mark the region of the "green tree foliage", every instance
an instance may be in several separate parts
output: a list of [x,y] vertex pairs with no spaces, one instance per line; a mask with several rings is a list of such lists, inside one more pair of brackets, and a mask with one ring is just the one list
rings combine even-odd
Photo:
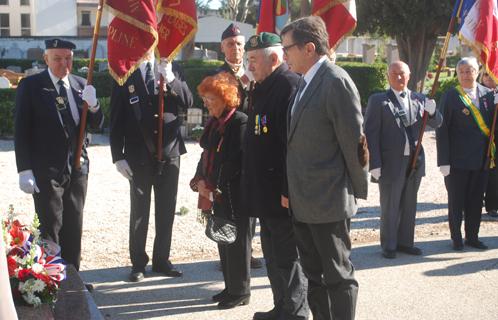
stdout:
[[455,0],[441,0],[437,1],[427,0],[356,0],[357,6],[358,24],[356,34],[386,35],[395,39],[398,45],[400,59],[406,62],[410,67],[411,71],[410,88],[415,89],[417,85],[425,76],[438,36],[445,35]]

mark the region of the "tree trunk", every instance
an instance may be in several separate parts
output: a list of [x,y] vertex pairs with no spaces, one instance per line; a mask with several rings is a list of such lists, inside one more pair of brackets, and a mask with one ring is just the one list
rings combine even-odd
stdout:
[[[408,36],[396,36],[396,40],[398,47],[400,59],[409,65],[411,73],[408,85],[410,90],[417,90],[417,85],[423,82],[437,41],[436,33],[430,32],[426,30],[422,30],[419,33]],[[424,90],[422,87],[420,91]]]
[[241,22],[246,22],[247,17],[249,10],[249,6],[250,8],[249,1],[251,0],[242,0],[241,8],[242,8],[241,16],[239,20]]

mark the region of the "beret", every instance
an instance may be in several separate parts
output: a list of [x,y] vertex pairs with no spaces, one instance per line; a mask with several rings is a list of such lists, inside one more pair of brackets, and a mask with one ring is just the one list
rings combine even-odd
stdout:
[[53,38],[55,39],[51,39],[45,40],[45,43],[46,49],[71,49],[71,50],[76,48],[75,44],[69,41],[61,40],[63,39]]
[[223,40],[230,37],[238,36],[242,34],[238,26],[237,26],[233,23],[232,22],[223,32],[221,38],[221,40]]
[[247,42],[244,47],[245,51],[251,51],[253,50],[266,48],[270,47],[281,46],[281,37],[276,34],[268,32],[261,32],[260,34],[251,36]]

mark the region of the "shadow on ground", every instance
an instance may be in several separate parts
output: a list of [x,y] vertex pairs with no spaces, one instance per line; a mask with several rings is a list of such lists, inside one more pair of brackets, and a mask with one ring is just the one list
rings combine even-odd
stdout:
[[[92,294],[99,308],[105,319],[147,319],[157,317],[164,317],[187,313],[192,314],[217,309],[216,303],[212,302],[211,297],[218,292],[222,286],[223,278],[221,273],[218,269],[218,261],[202,261],[193,263],[174,264],[185,273],[182,278],[167,278],[151,271],[149,266],[146,271],[146,277],[144,281],[137,283],[127,281],[130,268],[126,267],[81,271],[80,273],[85,282],[92,283],[96,289]],[[252,270],[252,278],[265,277],[267,272],[263,269]],[[252,290],[269,288],[269,284],[261,286],[251,286]]]

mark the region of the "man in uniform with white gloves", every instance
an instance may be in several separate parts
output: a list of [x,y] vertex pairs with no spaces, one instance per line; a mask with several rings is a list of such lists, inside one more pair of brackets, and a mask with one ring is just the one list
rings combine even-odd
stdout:
[[424,95],[408,90],[407,85],[411,75],[408,65],[400,60],[390,65],[388,71],[388,79],[391,88],[386,91],[372,95],[369,99],[365,117],[365,132],[370,153],[370,172],[374,181],[378,181],[380,193],[381,221],[380,235],[383,254],[385,258],[391,259],[396,257],[396,251],[414,255],[421,255],[422,251],[414,245],[414,234],[417,199],[417,194],[421,180],[425,173],[425,158],[423,148],[417,160],[417,166],[415,172],[410,172],[412,159],[417,143],[418,136],[421,129],[423,112],[428,111],[428,123],[431,127],[438,128],[442,122],[442,116],[436,109],[435,100],[427,99]]
[[38,74],[24,78],[17,87],[15,122],[15,150],[20,189],[26,193],[33,194],[35,209],[40,220],[41,236],[60,245],[62,257],[78,270],[80,264],[83,210],[87,187],[89,164],[86,148],[88,141],[84,140],[79,169],[74,166],[74,157],[76,153],[83,102],[87,102],[89,109],[87,124],[90,129],[100,129],[104,119],[97,100],[95,88],[86,84],[86,80],[71,73],[74,44],[60,39],[45,40],[46,48],[44,56],[48,69]]
[[477,238],[480,227],[483,199],[489,172],[489,165],[485,169],[486,155],[495,105],[498,101],[492,90],[477,83],[477,79],[479,67],[476,59],[472,58],[463,58],[458,62],[456,67],[459,84],[456,88],[451,88],[442,96],[439,109],[443,115],[443,123],[436,133],[438,157],[438,165],[444,177],[448,196],[448,217],[453,249],[457,251],[462,251],[464,244],[461,231],[462,220],[465,219],[465,245],[479,249],[487,249],[486,245]]
[[[120,87],[115,81],[111,97],[110,142],[112,157],[117,169],[130,183],[130,195],[131,205],[129,235],[129,246],[132,268],[129,279],[134,282],[140,281],[144,278],[145,268],[150,259],[145,250],[150,211],[151,191],[153,187],[155,198],[155,236],[152,260],[152,270],[172,277],[182,277],[182,272],[174,267],[170,260],[170,251],[177,193],[180,163],[180,157],[186,150],[180,131],[181,120],[179,114],[184,113],[193,103],[192,95],[177,65],[162,61],[154,66],[154,57],[152,49],[137,69],[128,79],[124,85]],[[158,88],[160,75],[163,75],[165,85],[162,146],[163,163],[157,161],[158,125]]]

